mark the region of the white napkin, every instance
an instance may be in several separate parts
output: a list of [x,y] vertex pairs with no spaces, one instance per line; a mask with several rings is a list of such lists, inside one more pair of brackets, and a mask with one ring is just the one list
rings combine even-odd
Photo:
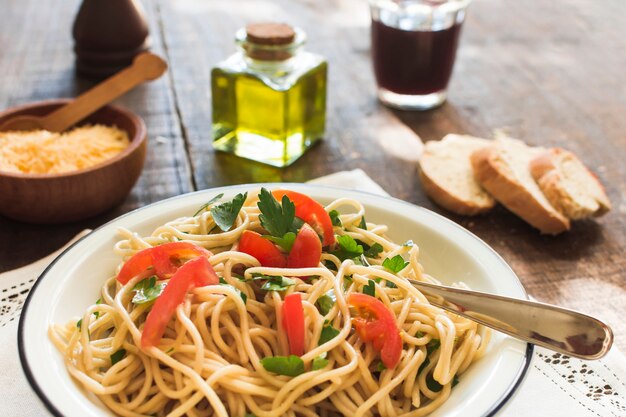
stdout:
[[[610,417],[626,417],[626,359],[615,346],[606,357],[598,361],[583,361],[557,354],[542,348],[536,347],[532,363],[525,380],[514,396],[497,415],[502,416],[525,417],[547,416],[552,417],[585,417],[589,416]],[[26,267],[0,274],[0,364],[2,368],[0,375],[0,416],[50,416],[31,389],[22,372],[17,349],[17,321],[24,299],[39,274],[58,255],[59,251]],[[365,191],[382,195],[389,195],[361,170],[339,172],[309,182]]]

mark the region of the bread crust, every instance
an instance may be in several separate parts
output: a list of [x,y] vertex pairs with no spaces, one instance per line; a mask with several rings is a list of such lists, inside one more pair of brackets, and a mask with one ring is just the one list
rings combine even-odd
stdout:
[[551,207],[547,207],[539,201],[535,197],[527,188],[506,172],[496,159],[498,150],[493,146],[487,146],[472,153],[470,158],[476,179],[495,199],[532,226],[538,229],[542,233],[556,235],[570,229],[570,220]]
[[[604,187],[598,178],[589,168],[585,166],[575,154],[561,148],[551,148],[531,160],[529,167],[531,174],[550,203],[566,216],[574,220],[584,219],[593,216],[601,216],[612,208]],[[564,172],[559,168],[558,161],[567,159],[574,160],[584,169],[589,178],[597,186],[596,190],[585,190],[587,194],[596,204],[585,204],[578,201],[576,197],[570,194],[565,184]]]

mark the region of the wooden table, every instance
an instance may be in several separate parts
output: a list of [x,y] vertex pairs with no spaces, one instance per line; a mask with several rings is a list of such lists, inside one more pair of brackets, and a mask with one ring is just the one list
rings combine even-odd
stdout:
[[[155,51],[170,61],[168,75],[131,93],[118,102],[143,116],[149,130],[149,151],[143,175],[123,205],[103,215],[80,223],[52,226],[35,226],[0,218],[0,272],[32,262],[64,244],[73,235],[85,227],[95,227],[127,211],[178,194],[222,185],[266,181],[303,181],[340,170],[361,168],[394,196],[436,211],[467,227],[499,252],[517,273],[530,294],[538,299],[577,309],[602,317],[614,327],[620,349],[626,349],[626,196],[626,37],[623,30],[626,1],[612,0],[596,4],[578,0],[564,0],[560,2],[475,0],[469,11],[447,103],[439,109],[424,113],[391,111],[377,102],[369,57],[369,17],[365,0],[291,0],[265,1],[153,0],[144,2]],[[308,49],[325,55],[330,63],[327,138],[291,167],[280,170],[214,152],[211,147],[210,68],[234,51],[233,32],[248,21],[285,21],[302,27],[309,35]],[[485,217],[469,218],[455,216],[434,205],[424,194],[417,177],[418,140],[436,140],[451,132],[490,137],[498,129],[537,145],[562,146],[578,153],[602,177],[615,209],[601,220],[576,223],[571,231],[555,238],[541,235],[501,207]],[[0,0],[0,108],[42,99],[75,96],[93,84],[75,77],[70,29],[79,0]]]

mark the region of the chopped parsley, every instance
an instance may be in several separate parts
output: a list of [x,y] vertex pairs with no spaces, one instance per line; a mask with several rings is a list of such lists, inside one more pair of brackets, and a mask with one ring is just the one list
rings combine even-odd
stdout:
[[378,372],[382,372],[383,370],[387,369],[387,368],[382,361],[377,364],[377,370]]
[[331,340],[341,333],[340,332],[340,331],[329,325],[325,325],[322,329],[318,343],[318,345],[322,345],[327,342]]
[[332,290],[318,298],[317,303],[316,303],[321,314],[325,316],[327,315],[334,305],[336,299],[333,291]]
[[434,380],[433,376],[429,374],[426,378],[426,384],[428,388],[429,389],[434,392],[440,392],[443,387],[438,381]]
[[125,349],[121,349],[110,355],[111,365],[114,365],[121,360],[126,356],[126,351]]
[[343,225],[339,217],[339,212],[336,210],[331,210],[329,213],[330,218],[333,226],[343,227]]
[[284,291],[289,287],[295,285],[295,280],[293,279],[281,276],[270,276],[262,274],[253,274],[253,280],[266,280],[266,282],[262,285],[261,289],[267,291]]
[[287,252],[290,252],[296,238],[296,234],[293,232],[286,232],[282,237],[278,237],[269,235],[263,235],[262,237],[271,241],[280,247]]
[[281,238],[283,238],[286,233],[291,232],[296,233],[298,229],[295,214],[295,205],[285,194],[280,204],[271,193],[266,188],[262,188],[259,195],[259,201],[257,205],[261,213],[259,217],[262,227],[268,231],[270,235]]
[[340,236],[337,236],[337,241],[339,248],[331,253],[338,257],[342,261],[349,259],[353,259],[358,257],[363,254],[363,247],[357,243],[355,239],[348,235],[344,235]]
[[375,297],[375,281],[370,279],[369,281],[368,279],[368,284],[363,287],[363,293],[369,295],[373,297]]
[[440,348],[440,340],[438,339],[431,339],[433,340],[429,341],[427,345],[426,344],[427,354],[428,356],[435,351]]
[[329,362],[327,359],[321,356],[318,356],[313,360],[312,365],[312,369],[313,371],[321,369],[325,367]]
[[244,194],[239,193],[230,201],[211,207],[210,211],[217,226],[223,231],[228,231],[234,223],[247,197],[247,192],[243,193]]
[[383,262],[383,266],[391,271],[395,273],[397,273],[404,269],[404,268],[410,263],[405,261],[403,257],[401,255],[397,255],[392,258],[386,258]]
[[226,280],[222,277],[220,277],[219,280],[220,285],[227,286],[233,289],[237,293],[238,293],[242,300],[245,305],[247,302],[247,295],[237,288],[230,284],[226,282]]
[[364,255],[365,257],[370,258],[377,258],[379,254],[383,251],[383,246],[378,243],[374,243],[372,246],[365,250]]
[[367,229],[366,221],[364,216],[362,216],[359,224],[358,227],[364,230],[368,230]]
[[210,206],[221,199],[222,198],[224,194],[220,193],[212,198],[207,202],[200,207],[193,216],[194,217],[195,217],[204,211]]
[[274,356],[266,357],[260,360],[261,364],[267,371],[282,375],[294,377],[299,375],[305,372],[303,359],[295,355],[291,355],[289,356]]
[[133,288],[133,291],[135,291],[135,295],[133,296],[132,301],[135,304],[142,304],[154,301],[154,300],[160,296],[164,289],[167,283],[162,282],[157,284],[157,276],[152,276],[145,279],[136,284]]

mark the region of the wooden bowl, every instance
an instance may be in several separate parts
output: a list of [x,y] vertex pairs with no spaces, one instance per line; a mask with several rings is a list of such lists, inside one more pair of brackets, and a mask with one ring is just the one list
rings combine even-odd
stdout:
[[[135,184],[142,170],[146,152],[147,132],[143,120],[134,113],[116,106],[109,105],[101,109],[84,120],[81,124],[95,124],[114,125],[127,132],[131,142],[130,146],[114,157],[99,164],[86,169],[58,174],[21,174],[0,171],[0,214],[10,218],[30,223],[51,224],[81,220],[103,212],[121,203]],[[71,99],[59,99],[33,103],[13,108],[0,113],[0,124],[7,119],[19,115],[31,115],[42,116],[67,103]]]

